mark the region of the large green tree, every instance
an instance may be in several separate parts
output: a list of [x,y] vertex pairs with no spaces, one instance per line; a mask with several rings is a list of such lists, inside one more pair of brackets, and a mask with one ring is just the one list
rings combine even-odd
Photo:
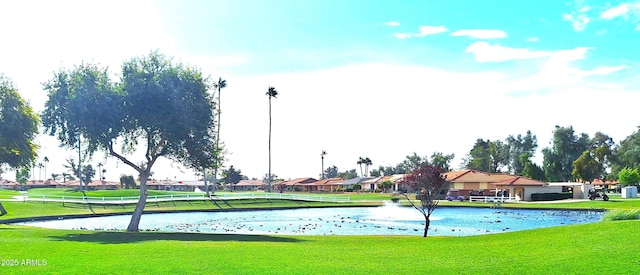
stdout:
[[240,181],[244,179],[248,179],[246,176],[242,175],[242,173],[240,169],[235,169],[233,165],[231,165],[228,169],[222,170],[222,177],[223,175],[222,181],[226,184],[236,184]]
[[[524,136],[519,134],[516,136],[510,135],[506,138],[505,142],[508,149],[507,162],[507,166],[510,173],[514,175],[523,175],[523,172],[527,163],[530,163],[530,158],[536,153],[537,147],[537,137],[530,132],[532,131],[527,131]],[[528,156],[529,158],[522,158]]]
[[620,142],[619,146],[614,149],[614,155],[617,157],[613,160],[612,169],[612,174],[618,174],[623,168],[636,168],[640,169],[640,130],[636,130],[635,132],[628,136]]
[[477,139],[475,144],[466,157],[463,164],[467,168],[492,173],[499,172],[508,165],[508,146],[501,141],[496,141]]
[[[10,79],[0,73],[0,166],[6,165],[19,171],[21,169],[27,169],[32,166],[37,156],[37,151],[38,147],[34,140],[38,133],[39,118],[28,103],[20,95],[17,89]],[[0,216],[7,213],[1,202],[0,204]]]
[[618,180],[620,184],[620,185],[624,186],[637,185],[640,183],[640,173],[637,168],[623,168],[618,174]]
[[572,174],[574,168],[573,166],[574,162],[582,155],[582,153],[590,148],[590,139],[588,135],[584,133],[577,135],[572,126],[564,127],[557,126],[553,132],[553,138],[551,142],[551,147],[544,148],[542,151],[544,159],[543,160],[543,170],[545,171],[546,179],[549,181],[555,181],[559,182],[571,180],[575,178]]
[[[128,232],[136,232],[146,203],[147,195],[146,181],[152,174],[152,167],[159,158],[164,157],[190,167],[203,169],[213,167],[215,160],[215,113],[214,100],[208,92],[209,86],[199,69],[176,63],[170,58],[157,52],[151,52],[148,56],[137,57],[123,63],[120,83],[113,83],[110,79],[107,70],[92,64],[83,64],[69,70],[61,70],[54,74],[53,78],[43,85],[49,96],[43,115],[43,123],[48,133],[57,136],[63,146],[74,148],[76,142],[81,136],[86,144],[84,151],[91,153],[101,149],[139,172],[140,186],[140,197],[127,228]],[[135,159],[133,155],[136,150],[142,151],[143,159]]]

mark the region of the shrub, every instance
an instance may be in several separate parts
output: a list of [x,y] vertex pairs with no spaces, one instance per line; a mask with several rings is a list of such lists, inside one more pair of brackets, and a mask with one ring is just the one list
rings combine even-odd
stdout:
[[604,215],[603,220],[606,221],[627,220],[633,220],[640,219],[640,209],[631,209],[627,210],[619,210],[609,211]]
[[570,193],[535,193],[531,194],[531,200],[534,201],[550,201],[557,200],[568,199],[572,198],[573,195]]

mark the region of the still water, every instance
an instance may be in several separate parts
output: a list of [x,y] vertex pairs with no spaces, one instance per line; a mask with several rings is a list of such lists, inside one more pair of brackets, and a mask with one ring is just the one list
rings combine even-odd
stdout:
[[[235,234],[321,235],[421,235],[424,227],[424,218],[420,212],[410,207],[402,207],[391,204],[379,207],[311,208],[287,210],[263,210],[219,212],[195,212],[160,214],[143,214],[139,227],[141,231],[218,233]],[[597,222],[602,218],[603,212],[582,211],[501,209],[454,207],[439,207],[432,213],[429,236],[464,236],[499,233],[565,225]],[[24,225],[60,229],[117,230],[125,230],[130,220],[130,215],[57,220],[20,223]]]

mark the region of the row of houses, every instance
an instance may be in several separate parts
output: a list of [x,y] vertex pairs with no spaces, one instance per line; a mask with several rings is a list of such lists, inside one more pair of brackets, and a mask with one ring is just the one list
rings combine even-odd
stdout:
[[[37,188],[71,188],[75,190],[80,189],[80,182],[77,180],[73,180],[62,182],[51,180],[30,180],[23,185],[18,182],[5,180],[0,179],[0,189],[21,190],[27,190]],[[196,191],[197,188],[204,190],[204,181],[177,181],[165,180],[163,181],[147,181],[147,188],[151,190],[182,191]],[[117,182],[100,180],[94,180],[85,185],[87,190],[115,190],[121,188],[121,183]]]
[[[577,182],[563,182],[549,183],[535,180],[521,176],[516,176],[504,173],[490,173],[468,169],[448,172],[444,174],[450,183],[450,189],[458,191],[458,194],[466,197],[473,196],[497,196],[501,195],[515,197],[521,200],[531,200],[531,195],[538,193],[550,193],[573,192],[573,198],[586,198],[589,189],[594,187],[608,189],[617,187],[617,182],[613,181],[602,182],[597,180],[587,185]],[[351,179],[333,178],[318,180],[311,178],[299,178],[286,181],[272,182],[272,190],[289,191],[316,192],[329,192],[350,190],[356,185],[360,185],[362,191],[378,190],[383,191],[398,191],[405,175],[399,174],[390,176],[372,177],[362,177]],[[266,182],[259,180],[242,180],[238,184],[228,185],[224,188],[231,190],[250,191],[267,190]],[[391,183],[391,187],[386,190],[384,182]]]
[[[490,173],[468,169],[448,172],[444,174],[451,184],[450,189],[457,190],[459,195],[466,196],[493,196],[500,195],[516,197],[522,200],[531,200],[531,194],[538,193],[557,193],[570,191],[574,193],[574,198],[584,198],[587,191],[584,184],[564,182],[556,183],[548,183],[527,178],[503,173]],[[283,192],[331,192],[352,191],[357,184],[361,191],[378,191],[387,192],[400,190],[404,174],[376,177],[359,177],[351,179],[331,178],[318,180],[313,178],[297,178],[292,180],[272,182],[272,190]],[[4,180],[0,180],[0,188],[16,190],[24,190],[34,188],[68,188],[79,189],[79,180],[62,182],[36,180],[28,181],[26,185]],[[205,190],[205,183],[201,181],[181,181],[164,180],[160,181],[147,181],[148,190],[187,191]],[[258,191],[267,189],[267,182],[260,180],[243,180],[238,183],[225,185],[224,189],[234,191]],[[120,183],[96,180],[88,184],[88,190],[110,190],[120,188]],[[603,188],[614,188],[618,182],[610,182],[594,181],[594,185]]]
[[[65,188],[80,189],[80,181],[76,180],[67,181],[63,182],[59,182],[52,180],[32,180],[28,181],[23,185],[18,182],[5,180],[0,180],[0,189],[21,190],[26,190],[36,188]],[[120,188],[120,183],[116,182],[95,180],[86,185],[88,190],[114,190]]]

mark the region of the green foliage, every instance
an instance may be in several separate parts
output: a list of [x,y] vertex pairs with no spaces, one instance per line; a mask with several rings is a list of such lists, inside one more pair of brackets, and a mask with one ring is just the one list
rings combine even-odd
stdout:
[[614,150],[616,157],[612,169],[612,173],[616,174],[624,168],[636,168],[640,169],[640,130],[636,130],[635,132],[621,141],[619,146]]
[[502,168],[507,166],[508,160],[509,147],[501,141],[496,141],[477,139],[476,143],[464,160],[464,166],[467,168],[491,173],[500,172]]
[[226,184],[236,184],[241,180],[246,179],[246,176],[243,176],[241,171],[240,169],[236,170],[232,164],[228,169],[222,171],[222,177],[223,175],[222,181]]
[[[135,58],[123,63],[120,83],[115,83],[110,80],[108,70],[93,64],[82,64],[70,70],[61,70],[43,85],[49,96],[43,115],[43,123],[48,134],[58,138],[64,147],[74,148],[81,137],[86,145],[84,149],[85,153],[90,155],[99,150],[105,150],[112,156],[135,169],[139,174],[141,191],[146,190],[146,181],[152,174],[151,169],[158,158],[164,157],[193,168],[207,168],[214,167],[218,159],[218,151],[215,140],[215,110],[213,96],[208,93],[209,86],[198,69],[173,62],[172,59],[157,52],[152,52],[147,56]],[[137,226],[147,198],[143,195],[134,213],[128,231],[137,231]],[[136,150],[144,152],[145,162],[135,163],[125,157]],[[117,150],[116,143],[120,143],[120,150]]]
[[630,220],[636,220],[640,219],[640,209],[630,209],[626,210],[617,210],[609,211],[604,215],[603,220],[606,221]]
[[[514,175],[524,175],[524,171],[527,167],[527,164],[532,164],[530,159],[536,152],[537,146],[537,137],[528,130],[525,136],[519,134],[515,137],[511,135],[506,138],[505,142],[507,147],[507,166],[510,173]],[[526,159],[522,157],[526,155]],[[528,176],[526,177],[533,178]]]
[[623,168],[618,174],[618,180],[621,185],[626,186],[633,185],[637,185],[640,181],[640,174],[638,170],[638,168]]
[[122,188],[123,186],[126,190],[127,189],[135,188],[136,186],[135,180],[133,176],[131,175],[121,175],[120,178],[120,182]]
[[36,114],[26,101],[20,95],[17,89],[11,81],[2,74],[0,74],[0,165],[6,164],[14,168],[18,168],[31,166],[36,159],[38,146],[34,141],[38,133],[39,119]]
[[[333,178],[338,177],[338,169],[335,165],[330,167],[329,166],[326,170],[325,168],[324,174],[325,178]],[[372,172],[373,174],[373,171]]]
[[23,167],[16,170],[16,176],[15,174],[16,181],[23,185],[25,185],[28,181],[31,175],[31,172],[29,167]]
[[601,165],[594,159],[590,151],[584,151],[578,159],[574,161],[572,175],[576,178],[584,180],[586,182],[591,182],[595,179],[599,178]]
[[573,126],[565,127],[556,126],[556,127],[553,133],[552,147],[544,148],[542,151],[544,157],[543,164],[543,168],[548,181],[568,181],[574,178],[572,174],[574,161],[580,157],[584,151],[589,150],[591,142],[587,134],[576,135],[572,127]]
[[358,177],[358,175],[355,168],[351,170],[343,172],[339,172],[337,173],[337,177],[345,179],[352,179]]

